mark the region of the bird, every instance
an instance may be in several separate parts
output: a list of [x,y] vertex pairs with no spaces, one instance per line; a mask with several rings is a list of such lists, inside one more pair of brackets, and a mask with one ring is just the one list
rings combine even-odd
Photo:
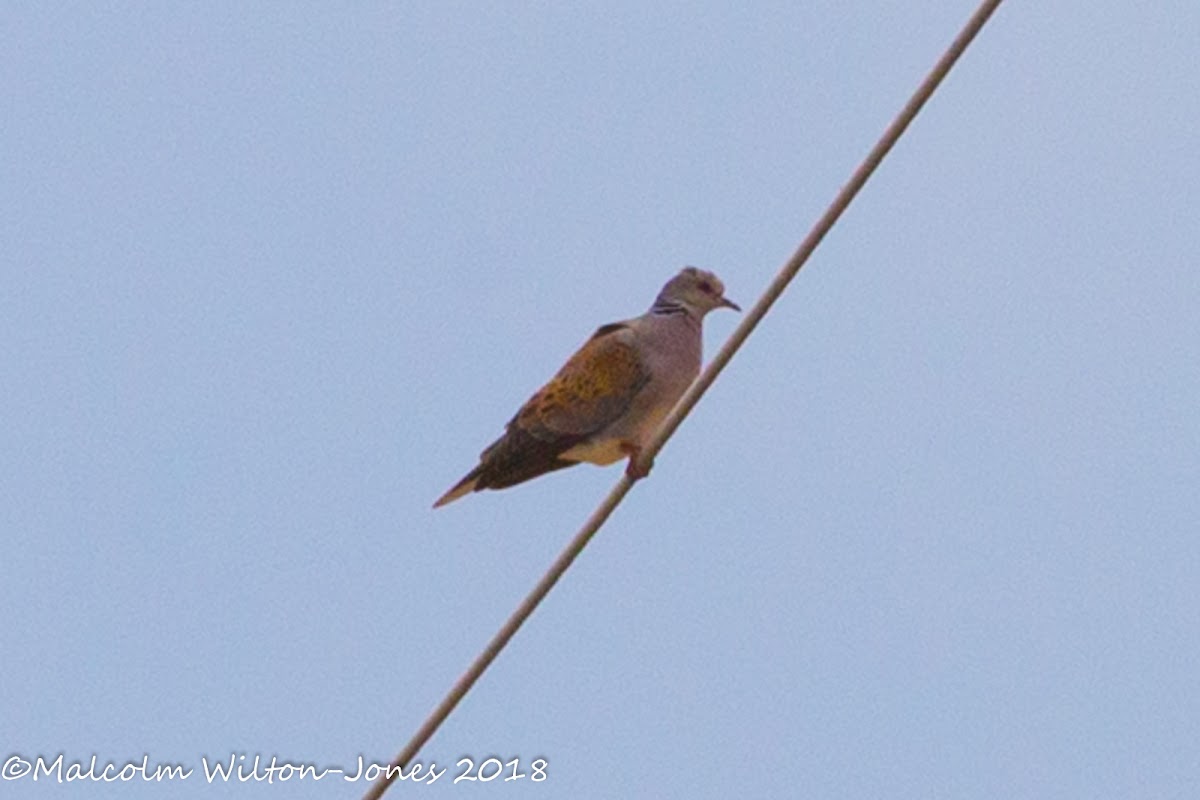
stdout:
[[600,326],[545,385],[532,395],[507,424],[503,435],[481,452],[478,464],[434,503],[436,509],[475,491],[507,488],[550,472],[585,462],[605,466],[628,456],[626,474],[634,481],[646,476],[652,465],[642,463],[641,452],[660,423],[699,373],[702,355],[701,323],[708,312],[722,307],[740,311],[740,307],[724,296],[725,287],[715,274],[688,265],[664,285],[649,310],[644,315]]

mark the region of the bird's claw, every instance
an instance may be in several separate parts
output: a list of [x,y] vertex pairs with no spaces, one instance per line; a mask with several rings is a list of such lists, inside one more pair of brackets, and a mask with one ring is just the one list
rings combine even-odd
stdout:
[[627,465],[625,473],[628,478],[632,481],[636,481],[649,475],[653,465],[653,460],[643,463],[640,450],[632,450]]

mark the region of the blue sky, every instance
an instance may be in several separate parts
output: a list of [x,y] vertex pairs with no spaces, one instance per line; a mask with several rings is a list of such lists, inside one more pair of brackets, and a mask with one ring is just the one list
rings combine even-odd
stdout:
[[[362,6],[9,4],[0,31],[0,335],[0,531],[0,593],[6,620],[0,726],[5,754],[187,765],[240,753],[346,769],[395,754],[615,481],[620,470],[583,467],[430,511],[516,409],[599,324],[638,314],[682,264],[715,270],[744,307],[755,299],[974,7],[966,2]],[[395,787],[393,795],[473,792],[569,797],[1189,797],[1200,782],[1200,421],[1198,415],[1200,196],[1200,14],[1191,2],[1117,3],[1006,4],[777,306],[562,583],[423,752],[426,760],[546,758],[548,781]],[[38,785],[9,781],[6,797],[159,797],[158,784]],[[333,780],[238,785],[237,796],[359,797],[365,785]],[[176,797],[225,796],[198,774],[169,788]],[[705,323],[711,354],[737,322],[726,312]]]

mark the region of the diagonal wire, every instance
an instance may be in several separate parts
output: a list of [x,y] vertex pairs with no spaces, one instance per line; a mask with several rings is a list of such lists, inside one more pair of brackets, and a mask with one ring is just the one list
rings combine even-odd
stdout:
[[[651,462],[782,293],[901,136],[1003,0],[984,0],[839,192],[828,208],[714,358],[688,389],[658,429],[641,454],[644,465]],[[364,800],[379,800],[404,767],[413,759],[575,560],[633,486],[633,480],[623,474],[618,482],[534,587],[391,763],[391,768],[381,775],[364,796]]]

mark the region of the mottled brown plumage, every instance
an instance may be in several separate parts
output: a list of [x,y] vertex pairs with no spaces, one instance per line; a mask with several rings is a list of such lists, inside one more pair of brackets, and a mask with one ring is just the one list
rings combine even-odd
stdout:
[[689,267],[667,283],[652,309],[644,316],[600,327],[544,387],[538,390],[507,424],[505,434],[481,453],[480,463],[433,505],[442,506],[472,491],[504,488],[583,461],[605,465],[630,455],[631,465],[645,440],[698,372],[700,359],[700,320],[707,311],[720,306],[737,307],[723,297],[723,286],[714,275]]

